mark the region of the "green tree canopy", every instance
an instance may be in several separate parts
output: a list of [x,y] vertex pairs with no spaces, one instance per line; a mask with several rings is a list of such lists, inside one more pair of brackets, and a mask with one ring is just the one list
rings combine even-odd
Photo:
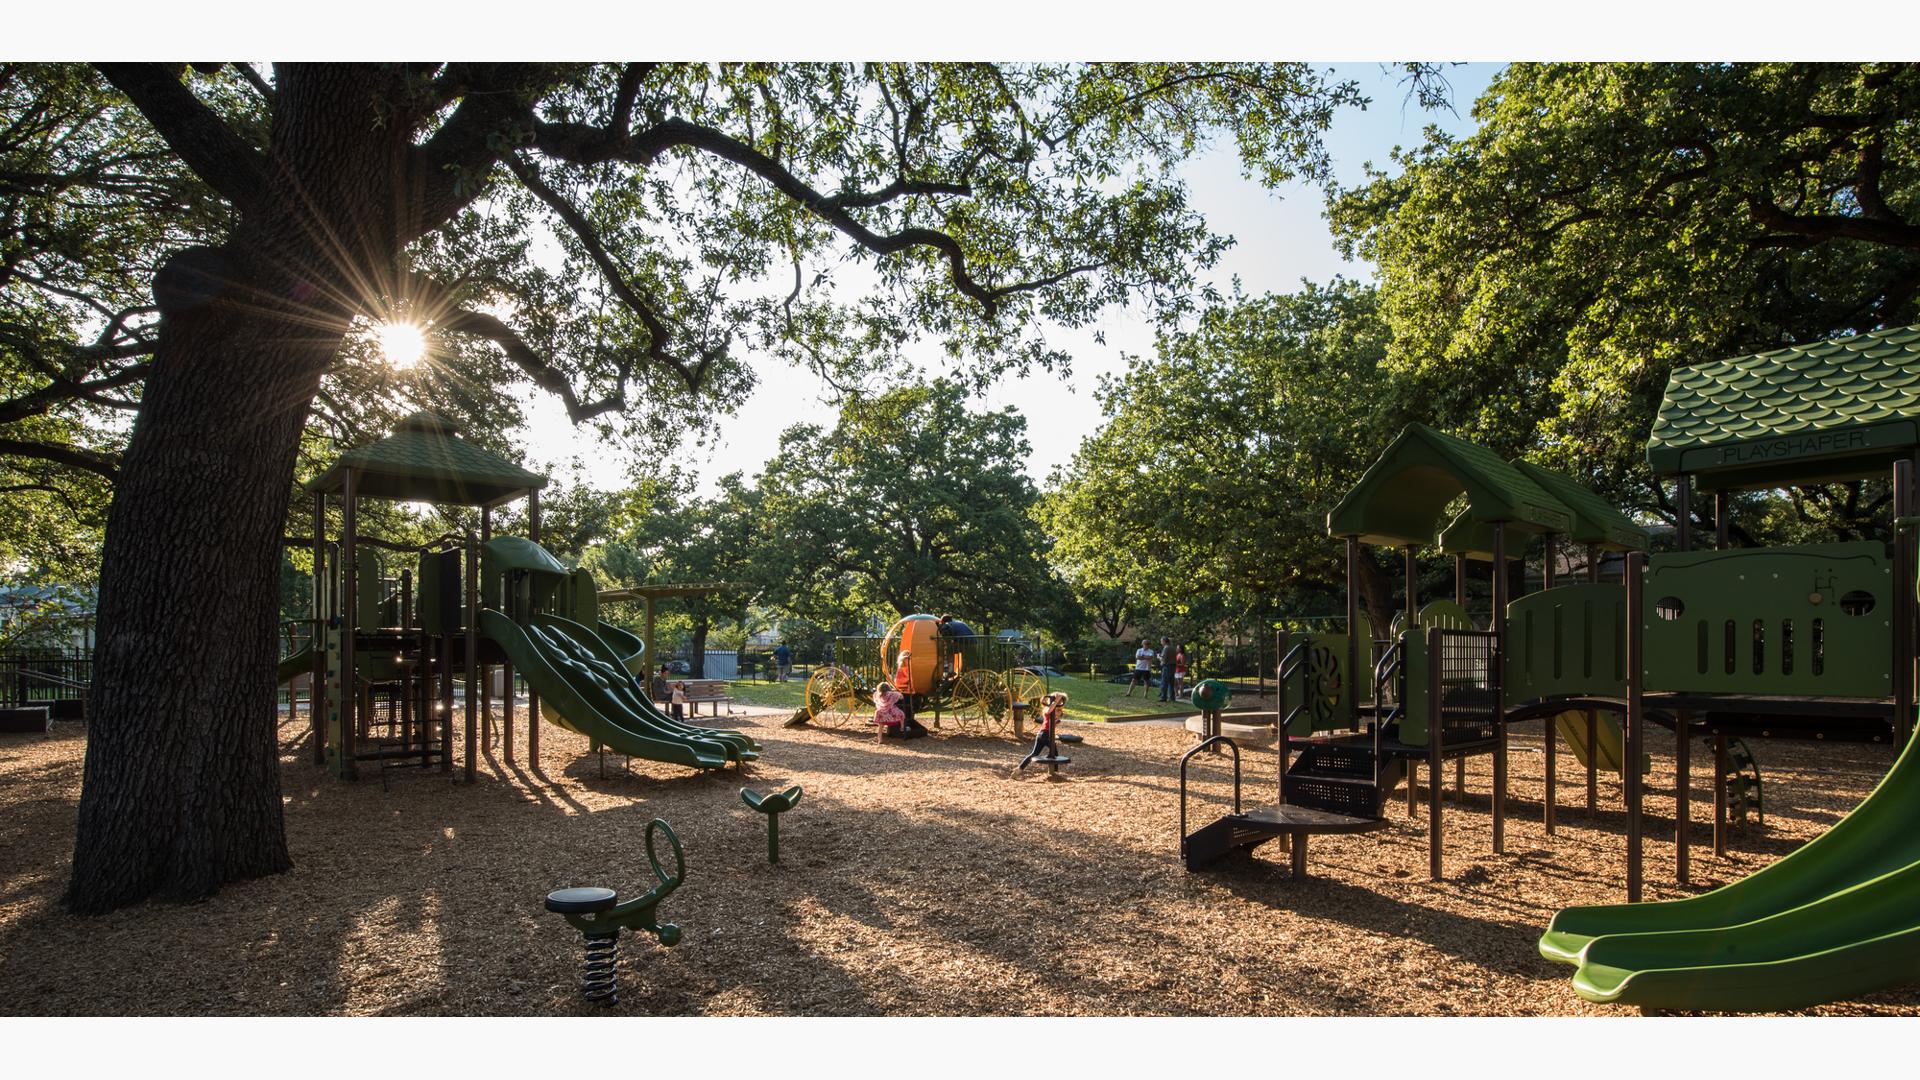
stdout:
[[[804,424],[787,430],[760,483],[772,528],[767,582],[786,607],[802,617],[845,625],[873,610],[895,616],[919,612],[952,612],[980,630],[1078,622],[1064,588],[1048,565],[1046,541],[1030,515],[1039,495],[1023,468],[1029,449],[1025,419],[1015,409],[970,409],[964,385],[939,379],[898,388],[846,407],[831,430]],[[838,610],[816,610],[822,602]]]
[[1070,465],[1053,476],[1039,515],[1054,541],[1056,558],[1096,611],[1119,592],[1166,616],[1228,617],[1267,612],[1343,581],[1341,548],[1325,536],[1326,516],[1403,423],[1397,390],[1380,366],[1388,344],[1373,289],[1341,279],[1326,288],[1309,284],[1299,294],[1243,299],[1205,312],[1194,331],[1162,334],[1157,357],[1102,385],[1104,424],[1083,443]]
[[[1669,371],[1681,365],[1920,320],[1920,127],[1920,68],[1903,64],[1515,64],[1499,77],[1473,109],[1480,130],[1458,141],[1430,129],[1424,144],[1395,158],[1404,171],[1334,195],[1329,213],[1346,250],[1379,264],[1383,311],[1392,333],[1387,362],[1434,413],[1504,454],[1526,453],[1591,479],[1625,505],[1673,516],[1644,465],[1644,444]],[[1804,493],[1805,515],[1851,520],[1877,502],[1856,490]]]

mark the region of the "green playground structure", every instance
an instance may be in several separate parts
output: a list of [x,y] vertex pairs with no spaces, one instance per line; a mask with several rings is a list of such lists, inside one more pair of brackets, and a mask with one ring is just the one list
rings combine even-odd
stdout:
[[[1573,988],[1586,999],[1660,1010],[1756,1011],[1798,1008],[1913,981],[1920,969],[1920,768],[1910,744],[1915,715],[1917,462],[1920,458],[1920,327],[1904,327],[1674,370],[1646,451],[1656,479],[1675,481],[1676,551],[1649,554],[1647,533],[1574,480],[1416,424],[1408,426],[1329,516],[1329,533],[1348,545],[1347,633],[1278,634],[1278,802],[1243,810],[1238,747],[1222,736],[1203,742],[1233,750],[1234,811],[1187,832],[1186,765],[1180,776],[1182,854],[1190,870],[1280,837],[1290,841],[1295,874],[1305,874],[1308,835],[1364,832],[1383,826],[1391,792],[1405,779],[1408,817],[1418,814],[1413,779],[1426,766],[1430,876],[1443,877],[1443,761],[1484,754],[1493,758],[1492,846],[1504,850],[1507,733],[1515,724],[1543,723],[1546,832],[1556,832],[1556,747],[1563,740],[1586,773],[1590,814],[1599,771],[1619,772],[1626,805],[1627,904],[1562,910],[1538,943],[1542,956],[1576,965]],[[1744,880],[1690,899],[1642,905],[1647,721],[1674,730],[1675,881],[1690,880],[1693,741],[1712,743],[1714,854],[1726,851],[1731,802],[1758,810],[1758,775],[1742,737],[1889,743],[1903,752],[1868,800],[1822,836]],[[1891,471],[1892,519],[1883,540],[1736,549],[1730,545],[1730,492],[1874,478]],[[1404,605],[1380,634],[1381,613],[1363,618],[1355,586],[1363,544],[1395,548],[1404,564]],[[1417,556],[1422,548],[1454,558],[1454,597],[1421,603]],[[1506,568],[1540,536],[1542,589],[1515,597]],[[1492,613],[1478,621],[1465,612],[1469,563],[1491,561]],[[1713,543],[1700,550],[1694,524],[1695,484],[1712,493]],[[1584,581],[1561,580],[1584,564]]]
[[[539,545],[539,492],[548,480],[460,438],[448,422],[422,412],[406,419],[387,438],[348,452],[306,487],[313,493],[313,613],[304,623],[305,639],[278,666],[281,683],[310,674],[314,761],[350,779],[362,761],[453,768],[456,674],[464,684],[464,771],[469,781],[476,776],[478,755],[494,750],[493,672],[509,690],[516,670],[528,685],[526,752],[537,762],[541,718],[588,737],[591,748],[705,770],[754,761],[760,747],[746,734],[686,725],[656,707],[637,677],[646,663],[639,638],[600,621],[592,575],[567,568]],[[480,530],[411,547],[359,535],[357,510],[367,498],[479,507]],[[528,499],[528,538],[491,536],[492,510],[522,498]],[[505,763],[514,763],[515,701],[508,692],[498,742]],[[329,497],[340,498],[341,536],[327,539]]]

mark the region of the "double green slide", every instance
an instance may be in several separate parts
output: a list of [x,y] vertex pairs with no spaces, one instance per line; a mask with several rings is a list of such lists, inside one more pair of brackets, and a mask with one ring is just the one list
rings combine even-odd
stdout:
[[602,623],[600,630],[554,615],[537,615],[527,622],[517,622],[499,610],[482,609],[478,626],[483,636],[499,644],[516,671],[542,699],[544,714],[599,746],[629,756],[702,769],[716,769],[757,759],[760,747],[751,737],[736,731],[702,728],[677,721],[657,707],[627,668],[624,657],[607,640],[620,632]]
[[1665,902],[1569,908],[1558,912],[1538,945],[1544,957],[1578,966],[1571,982],[1579,996],[1593,1002],[1635,1005],[1647,1010],[1753,1012],[1797,1009],[1920,981],[1920,761],[1911,742],[1868,799],[1824,834],[1745,879],[1697,897]]

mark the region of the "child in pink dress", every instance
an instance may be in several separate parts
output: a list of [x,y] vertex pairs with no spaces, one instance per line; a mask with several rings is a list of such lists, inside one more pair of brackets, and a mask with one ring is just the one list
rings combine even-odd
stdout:
[[873,696],[875,711],[874,723],[879,727],[882,739],[888,731],[897,731],[904,721],[905,715],[901,706],[902,696],[899,690],[890,683],[883,683],[875,689]]

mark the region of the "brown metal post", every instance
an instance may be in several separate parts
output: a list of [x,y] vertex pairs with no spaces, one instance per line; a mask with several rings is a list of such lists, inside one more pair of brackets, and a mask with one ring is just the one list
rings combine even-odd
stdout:
[[[1587,814],[1590,821],[1597,813],[1597,755],[1595,751],[1597,735],[1597,716],[1595,710],[1589,709],[1585,711],[1587,757],[1586,775],[1587,783]],[[1587,547],[1587,582],[1596,584],[1600,582],[1601,570],[1600,564],[1601,554],[1599,545],[1590,543]]]
[[[1544,774],[1545,802],[1543,812],[1544,829],[1548,836],[1554,835],[1556,827],[1556,758],[1558,734],[1555,715],[1543,716]],[[1548,532],[1544,538],[1543,588],[1550,591],[1557,585],[1556,566],[1557,559],[1555,535]]]
[[1443,660],[1441,630],[1431,627],[1427,634],[1430,715],[1427,762],[1429,777],[1428,804],[1429,828],[1429,858],[1430,880],[1443,880],[1442,765],[1444,754],[1444,729],[1441,696],[1443,690],[1442,669]]
[[[482,748],[490,751],[492,747],[492,707],[490,671],[483,665],[480,670],[480,683],[478,687],[481,730],[480,737]],[[491,507],[482,506],[481,510],[479,543],[483,547],[491,540]],[[506,602],[484,595],[484,588],[479,603],[485,607],[489,601],[500,603]],[[476,689],[470,686],[468,691],[470,699]],[[491,582],[479,583],[490,587]]]
[[1467,601],[1467,556],[1463,553],[1459,553],[1454,556],[1454,602],[1464,610]]
[[[538,693],[530,685],[528,703],[528,726],[527,755],[530,765],[537,770],[539,762],[540,704]],[[541,540],[541,510],[538,490],[529,493],[529,539],[538,544]],[[535,600],[530,607],[530,615],[537,615],[541,609]],[[511,695],[512,675],[510,668],[508,674],[508,688]]]
[[1714,795],[1713,852],[1716,857],[1723,856],[1726,850],[1728,837],[1728,817],[1726,777],[1728,754],[1728,740],[1724,733],[1716,733],[1714,737]]
[[[1676,881],[1684,885],[1688,882],[1690,857],[1690,751],[1691,716],[1686,710],[1675,713],[1675,837]],[[1683,473],[1679,478],[1678,500],[1682,520],[1677,536],[1679,551],[1690,551],[1692,544],[1692,477]],[[1713,492],[1717,544],[1725,547],[1727,527],[1727,494],[1723,489]],[[1639,615],[1636,609],[1630,617],[1638,619]]]
[[1507,779],[1507,727],[1505,719],[1504,669],[1504,651],[1507,625],[1508,579],[1506,523],[1495,521],[1493,537],[1494,578],[1493,583],[1493,611],[1492,627],[1494,635],[1490,676],[1494,686],[1494,717],[1496,733],[1492,803],[1493,851],[1497,854],[1504,854],[1504,822]]
[[644,643],[643,654],[651,670],[658,670],[661,663],[655,651],[655,598],[651,595],[647,595],[644,602]]
[[1675,763],[1676,775],[1675,808],[1676,880],[1681,885],[1688,884],[1690,863],[1691,783],[1690,756],[1691,752],[1690,717],[1686,712],[1677,713],[1675,728]]
[[341,771],[349,780],[356,777],[357,731],[358,718],[355,713],[358,697],[356,646],[358,608],[357,601],[357,536],[358,470],[348,469],[343,484],[343,535],[341,553],[343,595],[336,599],[341,615],[341,646],[340,655],[342,688],[339,706]]
[[1417,569],[1414,545],[1408,544],[1403,547],[1404,600],[1405,606],[1405,618],[1404,629],[1410,630],[1415,628],[1418,616],[1418,590]]
[[1914,549],[1911,530],[1899,526],[1898,520],[1913,513],[1913,461],[1901,460],[1894,463],[1892,474],[1892,511],[1894,525],[1890,539],[1893,562],[1893,618],[1892,696],[1894,703],[1892,730],[1896,755],[1905,748],[1912,721],[1916,693],[1914,661]]
[[439,700],[435,709],[439,719],[440,754],[443,772],[451,772],[454,756],[453,741],[453,675],[455,664],[455,635],[450,629],[440,640]]
[[[1346,570],[1345,611],[1348,643],[1345,676],[1353,691],[1349,695],[1347,722],[1349,727],[1357,727],[1359,700],[1362,687],[1372,680],[1362,680],[1359,663],[1359,609],[1357,589],[1358,565],[1361,556],[1358,536],[1348,536],[1346,540]],[[1369,642],[1367,655],[1371,656],[1371,643]]]
[[481,686],[478,653],[478,618],[480,594],[479,571],[479,547],[470,529],[464,536],[466,570],[465,676],[466,680],[465,709],[465,772],[467,781],[472,782],[476,777],[476,745]]
[[326,517],[326,495],[315,490],[313,516],[313,573],[310,638],[312,653],[309,702],[314,764],[325,766],[325,717],[327,694],[325,683],[326,663],[326,639],[329,602],[325,553]]
[[[414,723],[413,696],[417,672],[415,667],[400,664],[402,688],[400,697],[402,752],[410,751],[413,745]],[[411,568],[403,568],[400,577],[400,652],[396,657],[403,660],[408,631],[411,627],[413,605]]]
[[1640,766],[1643,750],[1643,690],[1642,657],[1644,634],[1642,623],[1642,572],[1646,555],[1631,551],[1626,560],[1626,621],[1625,631],[1627,690],[1625,745],[1623,768],[1627,823],[1627,900],[1638,903],[1642,895],[1642,780]]
[[1284,779],[1289,762],[1290,750],[1288,733],[1286,729],[1287,695],[1282,671],[1291,638],[1286,629],[1276,629],[1276,649],[1275,722],[1277,771],[1276,776],[1276,806],[1283,806],[1285,802]]
[[1683,473],[1678,478],[1676,494],[1678,523],[1677,534],[1677,547],[1682,552],[1690,550],[1692,522],[1692,510],[1691,506],[1693,486],[1691,475]]

